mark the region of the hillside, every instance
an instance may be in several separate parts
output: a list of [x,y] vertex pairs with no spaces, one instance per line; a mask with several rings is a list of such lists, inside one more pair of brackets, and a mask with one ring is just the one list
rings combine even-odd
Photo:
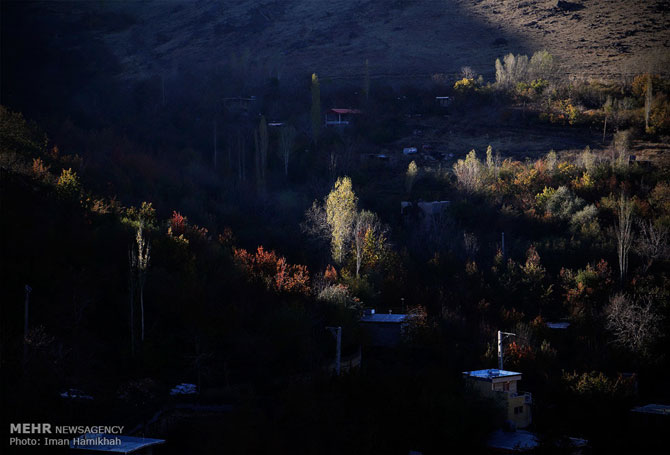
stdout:
[[[528,53],[544,48],[559,58],[565,71],[575,75],[605,78],[637,72],[650,61],[655,62],[658,71],[668,71],[667,61],[670,44],[670,3],[666,0],[654,0],[641,3],[627,0],[558,2],[554,0],[388,0],[332,0],[326,3],[304,0],[288,2],[260,0],[222,1],[213,2],[54,2],[30,4],[32,22],[56,28],[55,22],[64,26],[48,36],[54,46],[72,47],[72,34],[84,33],[88,39],[104,44],[120,64],[119,71],[124,78],[146,77],[186,67],[208,66],[235,59],[243,66],[283,77],[315,71],[324,76],[351,77],[362,73],[364,60],[369,59],[372,75],[401,78],[422,77],[435,73],[457,73],[462,66],[471,66],[478,72],[492,76],[494,59],[509,52]],[[13,20],[6,18],[6,37],[11,44]],[[5,7],[10,13],[15,4]]]

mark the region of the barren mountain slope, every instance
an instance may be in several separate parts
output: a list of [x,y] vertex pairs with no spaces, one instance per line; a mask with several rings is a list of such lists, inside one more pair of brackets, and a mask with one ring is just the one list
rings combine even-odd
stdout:
[[142,5],[122,3],[113,6],[137,17],[137,24],[124,32],[106,34],[105,40],[115,48],[130,72],[153,71],[153,57],[166,66],[186,56],[202,61],[229,58],[231,54],[248,51],[251,56],[285,71],[318,71],[326,75],[346,75],[360,72],[365,59],[369,59],[373,74],[415,75],[436,72],[455,73],[462,65],[469,65],[482,72],[489,72],[496,57],[508,52],[530,52],[544,47],[558,56],[570,72],[600,77],[639,71],[639,61],[659,51],[667,56],[670,49],[670,2],[662,0],[641,1],[619,0],[582,0],[578,2],[558,2],[554,0],[331,0],[298,0],[290,1],[243,0],[183,4],[161,1]]
[[86,33],[86,39],[101,40],[119,61],[123,77],[134,78],[158,74],[181,66],[210,65],[236,58],[260,65],[265,71],[288,75],[315,71],[323,76],[350,77],[362,73],[364,60],[369,59],[372,76],[421,77],[433,73],[456,73],[465,64],[486,75],[492,75],[494,59],[509,52],[528,53],[544,48],[558,57],[568,72],[589,77],[611,77],[619,74],[641,72],[652,54],[659,71],[670,72],[670,62],[667,58],[670,47],[670,2],[666,0],[575,0],[571,2],[552,0],[203,0],[185,2],[156,0],[148,2],[126,1],[33,2],[26,6],[28,12],[49,21],[68,23],[68,34]]

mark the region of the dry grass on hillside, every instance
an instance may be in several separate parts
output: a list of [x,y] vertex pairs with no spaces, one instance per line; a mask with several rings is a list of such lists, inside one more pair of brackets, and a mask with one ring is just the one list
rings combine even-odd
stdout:
[[[495,58],[510,52],[528,53],[545,48],[558,57],[568,72],[574,75],[607,78],[623,73],[637,73],[644,69],[651,56],[657,63],[665,61],[667,65],[659,65],[657,71],[670,71],[670,17],[668,0],[633,1],[629,0],[576,0],[557,4],[557,0],[294,0],[237,0],[178,2],[160,0],[152,2],[87,2],[48,4],[51,14],[82,15],[94,19],[87,22],[121,60],[126,77],[153,75],[186,65],[210,65],[229,60],[234,55],[240,60],[255,62],[265,72],[284,76],[317,72],[324,76],[353,77],[362,73],[364,59],[369,59],[373,77],[424,77],[432,73],[455,74],[465,64],[490,77]],[[109,18],[126,18],[119,27],[109,27]]]

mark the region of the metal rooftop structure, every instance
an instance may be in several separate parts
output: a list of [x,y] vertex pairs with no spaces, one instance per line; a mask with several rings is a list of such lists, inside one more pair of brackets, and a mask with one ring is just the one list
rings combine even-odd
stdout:
[[569,322],[547,322],[547,327],[551,329],[555,329],[562,330],[569,328],[570,324]]
[[497,430],[488,437],[487,445],[490,449],[508,452],[526,452],[535,449],[539,446],[539,441],[537,437],[534,433],[522,430],[520,430],[513,432],[506,432],[502,430]]
[[400,323],[404,322],[407,318],[407,314],[373,314],[365,314],[360,320],[360,322],[379,323]]
[[504,370],[496,369],[485,369],[481,370],[478,370],[463,372],[464,375],[478,379],[485,379],[510,378],[517,376],[521,377],[523,373]]
[[657,415],[670,416],[670,405],[654,404],[647,404],[647,405],[634,408],[630,411],[645,414],[652,414]]

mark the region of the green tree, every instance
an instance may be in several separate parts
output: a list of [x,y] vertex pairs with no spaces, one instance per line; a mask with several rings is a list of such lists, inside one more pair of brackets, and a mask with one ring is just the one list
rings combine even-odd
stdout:
[[312,102],[311,111],[312,133],[313,141],[316,143],[318,140],[321,128],[321,108],[320,89],[320,85],[317,74],[313,72],[311,82],[311,92]]
[[349,177],[338,178],[333,189],[326,198],[326,217],[331,233],[331,250],[333,258],[336,262],[341,264],[345,258],[357,212],[357,198],[352,189],[352,183]]

